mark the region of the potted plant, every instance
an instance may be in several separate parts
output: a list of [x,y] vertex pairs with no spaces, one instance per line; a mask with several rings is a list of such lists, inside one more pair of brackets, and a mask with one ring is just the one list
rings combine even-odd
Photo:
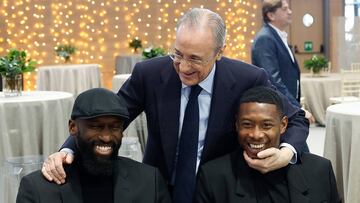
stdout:
[[129,47],[133,48],[134,53],[137,53],[137,49],[140,48],[142,48],[142,41],[136,38],[135,38],[129,43]]
[[309,70],[314,74],[319,74],[321,70],[322,70],[328,67],[328,60],[325,58],[321,56],[313,55],[312,58],[304,61],[304,67]]
[[57,55],[58,56],[64,58],[65,62],[66,63],[70,62],[71,58],[70,58],[72,54],[74,54],[76,52],[77,48],[71,45],[60,45],[55,47],[55,51]]
[[31,59],[27,59],[27,55],[25,51],[20,51],[16,49],[11,49],[7,55],[0,58],[0,73],[2,76],[2,81],[3,91],[6,97],[9,96],[17,96],[21,94],[22,86],[22,73],[26,72],[30,72],[35,69],[36,61]]
[[143,59],[149,59],[155,57],[162,56],[166,55],[164,49],[159,47],[153,48],[152,46],[150,47],[149,47],[143,50],[142,55]]

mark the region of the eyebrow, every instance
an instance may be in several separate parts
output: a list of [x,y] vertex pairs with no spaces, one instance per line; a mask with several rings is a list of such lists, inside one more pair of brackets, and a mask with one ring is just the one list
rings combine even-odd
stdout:
[[[198,59],[202,60],[203,58],[197,55],[193,54],[192,53],[189,57],[189,58],[194,59]],[[177,55],[178,54],[182,56],[184,55],[184,54],[175,48],[174,49]]]

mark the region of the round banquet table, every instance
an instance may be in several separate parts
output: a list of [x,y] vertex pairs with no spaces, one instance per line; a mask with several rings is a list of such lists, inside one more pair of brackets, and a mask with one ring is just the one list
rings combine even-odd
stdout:
[[30,92],[22,92],[22,96],[5,98],[2,92],[0,92],[0,167],[6,158],[30,155],[38,155],[42,154],[46,157],[59,149],[69,135],[68,124],[74,100],[72,93],[49,91],[34,91]]
[[132,73],[132,71],[136,63],[142,61],[141,55],[120,55],[115,57],[115,70],[116,74],[128,74]]
[[352,103],[345,103],[333,105],[328,107],[326,113],[326,131],[324,151],[324,157],[330,159],[332,163],[337,181],[339,192],[343,197],[345,202],[360,202],[360,146],[360,102],[354,102]]
[[43,66],[39,67],[37,77],[37,90],[42,91],[62,91],[72,93],[75,97],[79,94],[84,91],[92,88],[101,87],[101,78],[99,66],[98,64],[74,64],[72,65],[61,65]]
[[333,73],[322,77],[314,77],[309,74],[302,74],[301,79],[301,92],[303,97],[305,97],[305,108],[311,112],[315,118],[316,122],[321,125],[325,125],[325,116],[326,108],[331,105],[329,99],[331,97],[340,96],[341,92],[341,75],[338,73]]

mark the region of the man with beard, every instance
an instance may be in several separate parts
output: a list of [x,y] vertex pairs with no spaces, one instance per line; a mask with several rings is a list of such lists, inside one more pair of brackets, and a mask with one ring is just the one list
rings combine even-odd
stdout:
[[200,170],[198,183],[197,200],[198,203],[221,203],[250,202],[254,203],[259,202],[263,203],[314,202],[340,202],[338,194],[334,175],[330,161],[324,158],[305,152],[300,156],[301,163],[291,165],[263,174],[258,171],[251,168],[244,159],[244,153],[248,156],[256,159],[259,152],[272,147],[279,147],[280,143],[280,138],[287,128],[288,122],[288,118],[283,113],[283,105],[280,97],[275,91],[267,87],[256,87],[245,92],[240,101],[236,118],[236,127],[238,135],[239,149],[232,153],[204,164]]
[[124,122],[128,119],[129,115],[125,105],[125,101],[120,97],[108,90],[100,88],[96,88],[84,92],[77,97],[74,104],[69,125],[69,131],[71,135],[75,137],[77,155],[74,164],[65,166],[66,173],[68,174],[66,183],[62,185],[57,185],[47,181],[42,175],[40,170],[25,176],[21,181],[16,203],[38,202],[67,203],[87,202],[85,203],[98,202],[106,203],[121,202],[142,202],[144,203],[153,202],[165,203],[171,201],[165,184],[158,170],[154,168],[127,158],[117,156],[121,143]]

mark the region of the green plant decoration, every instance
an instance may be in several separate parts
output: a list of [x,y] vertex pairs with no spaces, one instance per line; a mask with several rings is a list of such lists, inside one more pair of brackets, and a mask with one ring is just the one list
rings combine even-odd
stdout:
[[31,59],[27,59],[27,55],[25,51],[20,51],[16,49],[11,49],[6,56],[1,57],[0,60],[0,74],[4,76],[8,76],[13,77],[13,76],[21,74],[25,72],[30,72],[34,70],[37,63],[37,62]]
[[58,56],[64,58],[65,62],[66,63],[70,62],[71,56],[73,54],[76,52],[77,48],[71,45],[60,45],[56,47],[55,46],[55,51],[57,55]]
[[325,58],[321,56],[313,55],[312,58],[304,61],[304,67],[309,70],[310,70],[314,73],[318,73],[323,69],[327,68],[328,66],[328,60]]
[[142,41],[136,38],[135,38],[129,43],[129,47],[133,48],[134,52],[137,53],[137,49],[140,48],[142,48]]
[[142,55],[143,59],[149,59],[155,57],[162,56],[166,55],[164,49],[159,47],[153,48],[154,47],[149,47],[143,50]]

